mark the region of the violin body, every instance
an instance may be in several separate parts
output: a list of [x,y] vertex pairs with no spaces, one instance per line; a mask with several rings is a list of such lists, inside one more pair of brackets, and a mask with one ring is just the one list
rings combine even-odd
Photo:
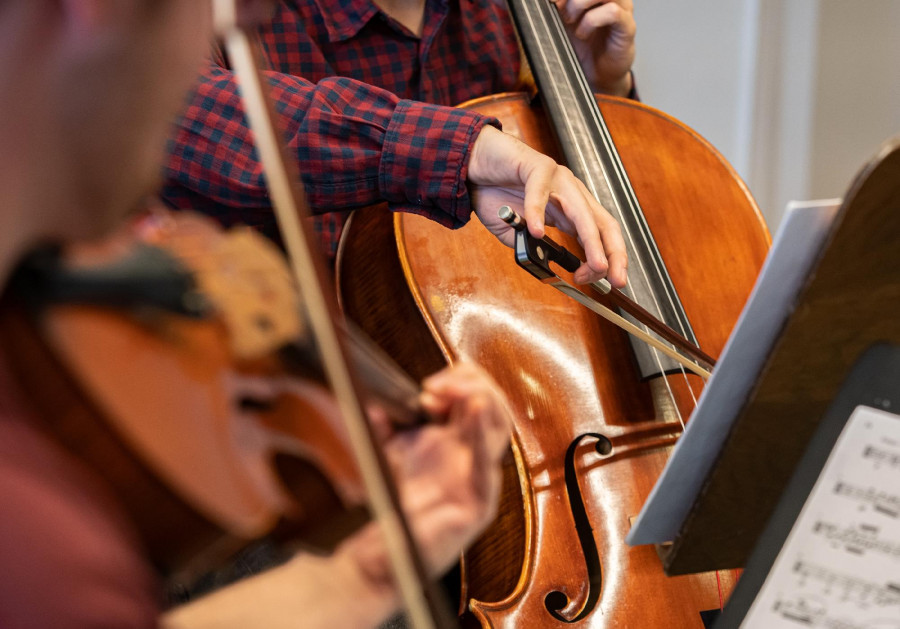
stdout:
[[[668,453],[684,427],[676,417],[688,418],[703,384],[697,376],[666,376],[677,409],[660,394],[660,384],[642,381],[625,334],[549,286],[541,284],[516,265],[513,254],[475,220],[454,233],[415,215],[365,211],[353,217],[341,245],[338,273],[343,308],[413,375],[424,375],[445,363],[467,358],[483,365],[510,397],[516,419],[503,501],[497,521],[463,558],[464,607],[483,627],[556,627],[576,622],[585,627],[702,627],[701,612],[719,609],[735,583],[734,573],[666,577],[653,547],[626,547],[624,538],[662,469]],[[667,115],[636,102],[598,96],[602,112],[699,343],[707,354],[718,356],[752,288],[770,243],[765,224],[747,189],[726,161],[701,137]],[[560,153],[543,113],[520,93],[478,99],[464,106],[501,119],[504,129],[540,151],[558,158]],[[580,252],[573,240],[552,231],[552,239]],[[384,252],[392,249],[397,257],[387,260]]]
[[[16,358],[9,367],[34,407],[37,425],[104,478],[133,520],[149,556],[164,575],[182,580],[211,569],[256,539],[270,535],[327,551],[367,519],[365,495],[340,419],[329,406],[327,391],[297,376],[276,351],[289,340],[280,333],[299,334],[297,294],[278,285],[278,269],[262,264],[269,251],[238,251],[233,245],[237,240],[213,227],[211,221],[183,214],[153,236],[155,244],[193,266],[184,268],[193,277],[207,277],[206,286],[194,285],[184,293],[185,300],[210,299],[209,288],[218,283],[237,296],[242,308],[236,311],[220,301],[198,317],[149,304],[115,306],[80,298],[45,299],[36,296],[43,271],[20,273],[0,304],[0,341],[5,355]],[[111,299],[122,301],[117,289],[133,283],[130,270],[148,265],[123,263],[139,240],[128,234],[74,253],[84,277],[114,276]],[[262,333],[242,329],[239,321],[264,323]],[[249,254],[249,279],[240,258]]]

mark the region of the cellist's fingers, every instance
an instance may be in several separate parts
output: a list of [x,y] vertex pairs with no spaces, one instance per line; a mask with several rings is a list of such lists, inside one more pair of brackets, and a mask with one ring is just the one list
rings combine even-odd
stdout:
[[625,97],[633,87],[633,80],[630,71],[635,55],[636,24],[631,0],[555,0],[576,54],[593,89],[602,93]]
[[611,282],[618,287],[625,284],[625,249],[619,228],[612,216],[602,207],[570,170],[514,138],[491,127],[485,127],[477,138],[470,157],[468,175],[469,183],[474,184],[473,195],[476,213],[485,226],[508,246],[513,242],[512,229],[497,218],[501,198],[521,200],[522,209],[530,234],[537,238],[543,237],[545,224],[551,224],[579,238],[585,250],[587,261],[576,275],[576,281],[596,281],[611,271]]
[[[574,36],[584,41],[591,42],[605,35],[609,37],[608,45],[611,49],[608,56],[630,56],[630,49],[633,45],[636,27],[633,15],[618,3],[610,1],[603,3],[597,3],[593,6],[588,8],[575,23]],[[573,0],[574,5],[578,0]]]
[[577,237],[585,250],[586,261],[575,274],[575,281],[579,283],[588,283],[608,276],[610,283],[617,287],[624,286],[626,279],[627,254],[619,225],[615,220],[590,193],[584,185],[567,169],[557,173],[558,180],[554,185],[552,197],[553,202],[548,206],[547,223],[558,227]]
[[576,24],[584,14],[597,9],[603,9],[604,18],[600,21],[605,25],[617,25],[629,20],[633,23],[633,0],[553,0],[564,22],[568,24]]
[[[504,194],[511,192],[520,196],[524,191],[524,213],[531,233],[537,237],[543,236],[544,210],[549,198],[553,174],[557,166],[554,160],[536,151],[512,136],[492,127],[485,127],[479,134],[472,148],[468,165],[468,182],[482,189],[485,193]],[[478,203],[475,208],[480,219],[496,235],[509,231],[508,227],[495,230],[497,207],[490,208]]]

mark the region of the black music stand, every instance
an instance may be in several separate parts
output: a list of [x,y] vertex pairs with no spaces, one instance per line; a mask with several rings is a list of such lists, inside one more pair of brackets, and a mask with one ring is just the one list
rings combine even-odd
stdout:
[[[889,410],[896,414],[900,408],[900,345],[878,344],[869,349],[856,364],[825,416],[819,424],[790,482],[781,497],[747,564],[743,574],[721,617],[715,625],[715,629],[732,629],[740,626],[757,597],[803,508],[852,413],[860,405],[871,408]],[[819,608],[804,604],[804,598],[795,594],[796,599],[786,598],[793,606],[782,604],[781,610],[770,612],[799,624],[815,624],[826,612],[824,605]],[[900,513],[894,512],[886,519],[893,524],[886,530],[880,526],[879,535],[900,539]],[[839,544],[846,547],[837,552],[853,553],[854,542]],[[884,469],[881,473],[896,476],[897,470],[895,465]],[[799,535],[810,535],[810,531],[804,529]],[[790,566],[794,571],[800,566]],[[900,591],[895,597],[900,600]],[[899,421],[900,416],[892,415]]]
[[848,374],[866,350],[878,343],[900,344],[900,140],[895,138],[856,177],[840,209],[822,251],[785,324],[751,394],[738,415],[716,463],[708,475],[675,541],[661,553],[666,573],[674,575],[745,566],[782,493]]

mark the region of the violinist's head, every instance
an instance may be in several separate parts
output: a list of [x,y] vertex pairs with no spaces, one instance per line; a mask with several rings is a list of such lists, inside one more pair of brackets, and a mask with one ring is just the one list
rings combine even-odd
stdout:
[[201,0],[0,0],[0,203],[3,224],[0,239],[3,263],[38,239],[71,239],[96,235],[114,224],[143,194],[154,189],[170,125],[201,62],[210,38],[210,2]]

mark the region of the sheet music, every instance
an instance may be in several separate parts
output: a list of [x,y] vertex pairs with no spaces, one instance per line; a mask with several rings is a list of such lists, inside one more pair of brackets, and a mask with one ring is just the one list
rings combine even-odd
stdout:
[[760,370],[788,316],[798,293],[821,247],[839,205],[839,200],[790,204],[753,291],[744,309],[690,420],[664,470],[625,541],[632,545],[669,542],[675,538],[742,405],[747,398]]
[[900,629],[900,416],[860,405],[850,417],[741,627],[749,629],[761,628]]

